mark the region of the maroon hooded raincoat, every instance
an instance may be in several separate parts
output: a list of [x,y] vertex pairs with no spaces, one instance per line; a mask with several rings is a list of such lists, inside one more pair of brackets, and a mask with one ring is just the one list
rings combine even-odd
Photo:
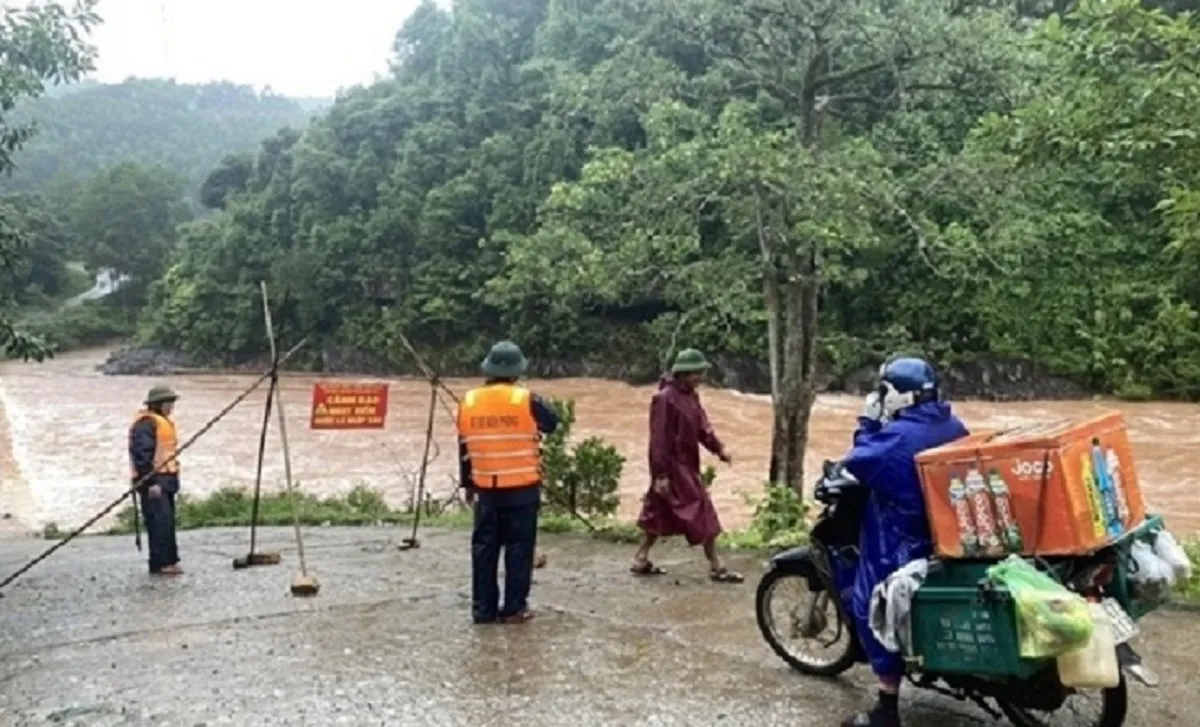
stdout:
[[699,445],[717,455],[724,453],[724,446],[713,431],[695,389],[669,375],[660,381],[659,391],[652,398],[650,414],[649,466],[652,480],[666,477],[670,484],[668,493],[659,495],[652,486],[645,496],[638,524],[643,531],[660,536],[684,535],[690,545],[701,544],[718,536],[722,531],[715,508],[701,478]]

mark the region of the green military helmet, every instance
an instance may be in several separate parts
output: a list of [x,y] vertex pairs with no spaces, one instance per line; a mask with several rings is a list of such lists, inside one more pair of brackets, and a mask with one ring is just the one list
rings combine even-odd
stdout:
[[518,378],[526,371],[528,363],[520,348],[515,343],[505,340],[493,345],[481,366],[483,374],[490,378]]
[[690,348],[680,351],[677,355],[671,368],[671,373],[700,373],[708,370],[710,365],[703,353],[696,349]]
[[179,399],[179,395],[169,386],[160,384],[152,387],[149,391],[144,402],[147,406],[155,404],[173,402]]

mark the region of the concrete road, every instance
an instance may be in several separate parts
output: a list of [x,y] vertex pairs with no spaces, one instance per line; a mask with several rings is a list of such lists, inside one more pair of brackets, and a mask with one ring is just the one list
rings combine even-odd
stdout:
[[[323,585],[318,598],[292,599],[288,587],[297,566],[288,530],[264,531],[264,549],[284,552],[284,565],[233,572],[230,561],[248,549],[245,531],[217,530],[181,534],[185,577],[152,581],[130,538],[94,537],[77,540],[8,588],[0,602],[0,726],[48,725],[296,726],[373,725],[504,726],[685,725],[832,727],[865,700],[867,679],[861,671],[833,682],[793,674],[765,647],[753,620],[754,581],[762,562],[752,557],[732,561],[750,577],[744,586],[711,585],[698,552],[666,547],[656,560],[672,574],[656,580],[636,580],[627,573],[629,549],[577,538],[542,537],[549,565],[538,573],[533,597],[540,616],[524,626],[471,626],[468,615],[468,533],[461,531],[425,531],[419,551],[397,552],[401,529],[310,529],[309,564]],[[1195,613],[1165,611],[1146,620],[1138,648],[1164,679],[1158,691],[1133,686],[1130,726],[1193,722],[1200,711],[1200,620]],[[991,718],[959,702],[922,695],[905,705],[907,724],[934,727],[991,723]],[[47,543],[27,537],[0,534],[0,574],[8,574]]]

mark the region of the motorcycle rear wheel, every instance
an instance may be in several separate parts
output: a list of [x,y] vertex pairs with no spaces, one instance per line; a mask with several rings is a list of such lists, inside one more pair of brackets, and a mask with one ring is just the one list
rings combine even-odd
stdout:
[[1120,727],[1124,725],[1128,709],[1128,697],[1126,680],[1123,674],[1117,687],[1102,690],[1102,711],[1098,717],[1072,721],[1070,715],[1066,714],[1067,704],[1052,713],[1041,713],[1011,704],[1002,700],[996,700],[1000,709],[1015,727]]
[[[778,595],[779,586],[786,584],[799,586],[808,596],[787,611],[793,622],[787,625],[795,629],[798,615],[802,609],[807,611],[813,602],[813,598],[830,599],[828,591],[823,594],[815,594],[808,588],[808,579],[799,574],[777,569],[765,574],[758,584],[756,595],[756,619],[762,635],[775,654],[797,671],[808,675],[826,677],[836,676],[852,668],[857,661],[852,626],[844,616],[841,608],[834,602],[828,602],[822,610],[826,619],[831,615],[836,620],[832,625],[839,637],[837,642],[841,651],[833,651],[828,658],[819,660],[793,651],[786,645],[772,609]],[[800,636],[801,640],[819,643],[818,634],[813,636]]]

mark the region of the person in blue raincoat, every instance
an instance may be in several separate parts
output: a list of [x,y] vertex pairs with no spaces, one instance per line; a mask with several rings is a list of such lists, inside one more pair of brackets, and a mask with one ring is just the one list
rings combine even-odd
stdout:
[[848,471],[870,491],[861,529],[860,558],[855,580],[851,612],[858,633],[879,684],[878,702],[869,710],[843,722],[843,727],[899,727],[898,692],[905,669],[902,655],[887,651],[875,638],[869,626],[869,601],[874,588],[906,563],[932,555],[932,540],[915,458],[918,453],[968,435],[968,430],[941,398],[937,371],[925,360],[913,357],[893,357],[881,367],[878,388],[868,396],[866,409],[860,417],[852,449],[842,463]]

